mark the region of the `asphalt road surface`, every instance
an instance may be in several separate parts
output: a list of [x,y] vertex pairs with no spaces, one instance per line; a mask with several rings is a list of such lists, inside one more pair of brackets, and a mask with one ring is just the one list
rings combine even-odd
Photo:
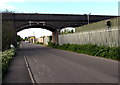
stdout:
[[110,60],[102,58],[91,56],[83,54],[76,53],[52,48],[44,46],[33,44],[23,42],[20,49],[24,50],[23,51],[23,55],[26,57],[30,67],[31,71],[33,75],[33,77],[36,83],[117,83],[118,81],[118,62],[113,60]]

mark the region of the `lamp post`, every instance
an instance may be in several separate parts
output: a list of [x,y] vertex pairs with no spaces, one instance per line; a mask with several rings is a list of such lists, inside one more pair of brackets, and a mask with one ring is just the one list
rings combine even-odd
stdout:
[[86,15],[87,15],[88,24],[89,24],[90,16],[91,13],[87,14],[83,14]]

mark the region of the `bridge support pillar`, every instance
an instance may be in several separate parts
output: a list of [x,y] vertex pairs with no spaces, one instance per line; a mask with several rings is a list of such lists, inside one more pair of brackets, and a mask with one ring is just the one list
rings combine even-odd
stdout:
[[[13,40],[15,39],[17,34],[15,28],[14,15],[13,13],[10,14],[8,13],[1,16],[3,17],[2,21],[2,51],[4,51],[8,49],[9,47],[10,49],[10,45],[13,44],[15,46],[16,46],[16,42]],[[8,17],[8,20],[5,18]]]
[[15,29],[14,34],[12,43],[16,48],[17,46],[17,33]]
[[58,44],[58,35],[60,34],[60,30],[55,30],[57,31],[52,32],[52,43]]

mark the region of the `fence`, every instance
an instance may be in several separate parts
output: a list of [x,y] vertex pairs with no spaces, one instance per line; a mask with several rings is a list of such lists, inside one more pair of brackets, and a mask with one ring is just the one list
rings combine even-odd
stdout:
[[[59,35],[58,38],[59,36],[59,43],[60,45],[65,44],[90,44],[102,45],[113,46],[120,46],[120,41],[119,37],[120,33],[120,17],[115,17],[117,18],[113,18],[111,19],[105,20],[98,22],[93,23],[91,24],[78,27],[76,27],[76,33],[72,34]],[[106,23],[107,22],[110,21],[110,27],[107,26]]]
[[83,32],[71,34],[61,35],[57,36],[59,37],[59,43],[60,45],[65,44],[69,44],[67,43],[72,44],[93,44],[100,45],[115,46],[119,46],[120,41],[119,37],[120,29],[117,28],[119,27],[114,27],[114,29],[112,28],[113,29],[109,29],[105,30],[107,29],[101,30],[91,31],[87,32]]

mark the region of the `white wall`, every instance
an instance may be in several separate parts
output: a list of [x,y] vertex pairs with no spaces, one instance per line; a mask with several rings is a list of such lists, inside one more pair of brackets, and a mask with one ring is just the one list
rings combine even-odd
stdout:
[[49,39],[48,35],[47,37],[46,35],[44,38],[44,44],[47,45],[48,45]]
[[59,43],[60,45],[65,44],[69,44],[67,43],[72,44],[90,44],[103,45],[114,46],[118,46],[119,41],[120,43],[119,35],[120,29],[115,29],[118,27],[114,27],[114,30],[113,28],[108,30],[109,29],[105,30],[107,29],[93,31],[85,32],[76,33],[72,34],[59,35]]

